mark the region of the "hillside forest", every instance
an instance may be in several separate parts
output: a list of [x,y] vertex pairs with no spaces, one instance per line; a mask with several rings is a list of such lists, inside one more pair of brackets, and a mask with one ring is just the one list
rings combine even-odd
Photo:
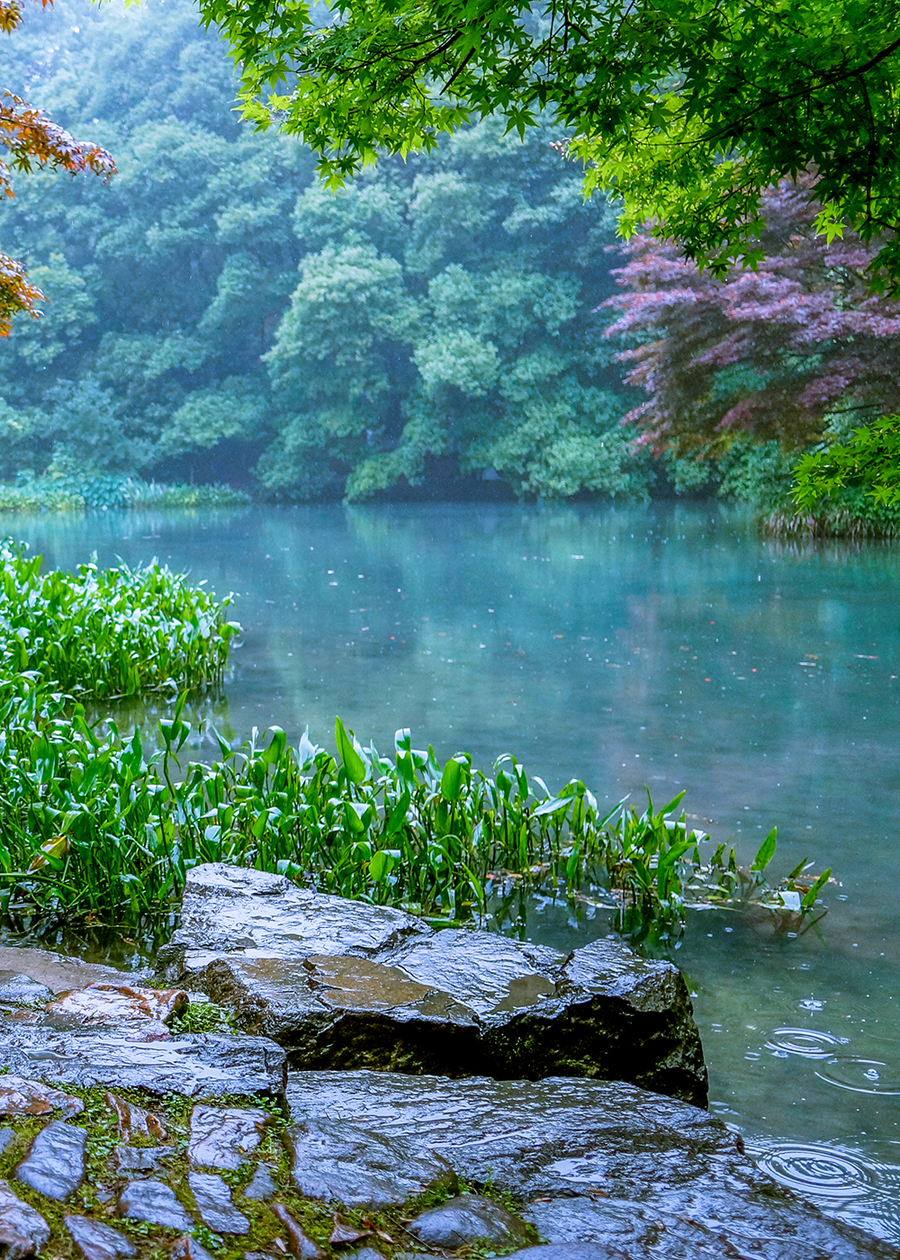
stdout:
[[[3,244],[50,299],[40,321],[20,317],[0,349],[0,479],[138,477],[191,482],[226,482],[262,496],[296,501],[397,495],[479,493],[525,497],[620,496],[719,491],[752,498],[787,481],[792,461],[782,439],[738,432],[713,445],[650,449],[622,418],[640,411],[640,390],[624,382],[628,351],[603,336],[621,314],[614,271],[625,264],[611,209],[600,195],[584,201],[581,169],[562,155],[553,123],[529,130],[523,143],[490,116],[444,140],[433,153],[384,160],[335,194],[317,181],[312,154],[297,140],[273,130],[257,132],[237,117],[233,63],[215,33],[204,30],[189,0],[150,0],[139,8],[57,0],[50,9],[33,11],[5,47],[5,83],[67,127],[112,152],[120,172],[110,183],[37,172],[16,181],[16,198],[4,207]],[[649,336],[625,320],[633,344]]]

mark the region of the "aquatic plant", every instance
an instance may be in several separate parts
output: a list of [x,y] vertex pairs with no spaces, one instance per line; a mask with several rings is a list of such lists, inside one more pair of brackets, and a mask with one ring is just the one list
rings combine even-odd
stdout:
[[[102,729],[89,725],[83,707],[28,673],[0,686],[0,911],[72,916],[122,925],[171,907],[193,865],[210,861],[232,862],[279,873],[318,890],[398,906],[444,922],[481,918],[493,891],[511,879],[520,887],[592,887],[620,906],[620,926],[633,934],[647,924],[678,925],[688,902],[701,896],[730,905],[744,896],[733,851],[720,866],[701,862],[702,834],[688,829],[679,796],[660,810],[637,811],[623,803],[605,814],[583,782],[572,780],[555,796],[512,757],[501,758],[492,777],[474,768],[465,754],[440,764],[432,749],[414,749],[407,729],[398,732],[392,757],[362,746],[337,719],[337,757],[303,737],[294,749],[277,726],[234,749],[221,739],[219,761],[182,763],[190,733],[182,696],[170,719],[160,722],[161,748],[147,755],[138,732],[124,741],[111,721]],[[774,847],[774,832],[756,857],[751,881],[758,896]]]
[[183,577],[156,563],[132,569],[123,564],[102,572],[95,563],[80,565],[74,573],[41,572],[41,556],[28,557],[23,546],[8,539],[0,542],[0,676],[31,672],[77,697],[107,698],[167,687],[175,691],[220,680],[226,662],[229,642],[238,626],[224,618],[231,596],[220,601],[200,587],[190,587]]

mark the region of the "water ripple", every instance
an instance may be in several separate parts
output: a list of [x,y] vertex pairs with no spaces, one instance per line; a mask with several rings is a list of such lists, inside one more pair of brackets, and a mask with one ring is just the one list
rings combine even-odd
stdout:
[[757,1158],[758,1167],[779,1183],[804,1196],[814,1198],[818,1204],[838,1207],[849,1200],[872,1194],[878,1187],[887,1168],[859,1154],[842,1149],[823,1145],[795,1143],[784,1143],[771,1148]]
[[900,1074],[883,1062],[847,1056],[834,1056],[820,1068],[816,1070],[816,1075],[825,1082],[850,1091],[876,1095],[900,1095]]
[[834,1036],[828,1033],[806,1029],[786,1028],[778,1028],[772,1032],[770,1038],[764,1046],[780,1057],[787,1055],[794,1055],[812,1059],[829,1059],[834,1056],[835,1048],[847,1044],[847,1039]]

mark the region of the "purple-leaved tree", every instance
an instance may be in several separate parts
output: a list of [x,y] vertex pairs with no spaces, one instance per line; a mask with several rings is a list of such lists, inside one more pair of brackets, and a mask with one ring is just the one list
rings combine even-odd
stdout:
[[813,198],[814,180],[807,176],[766,191],[762,208],[767,225],[761,241],[765,254],[756,271],[735,272],[722,282],[684,258],[677,247],[646,234],[635,236],[623,247],[628,262],[615,272],[622,292],[603,303],[619,313],[605,335],[626,344],[616,357],[630,366],[625,379],[648,396],[625,417],[641,431],[641,441],[656,450],[714,455],[727,449],[737,434],[748,434],[762,441],[777,438],[786,449],[800,449],[821,437],[824,417],[844,411],[849,424],[862,424],[868,418],[900,410],[900,303],[868,293],[864,273],[877,250],[877,242],[866,246],[851,232],[828,243],[812,227],[821,207]]

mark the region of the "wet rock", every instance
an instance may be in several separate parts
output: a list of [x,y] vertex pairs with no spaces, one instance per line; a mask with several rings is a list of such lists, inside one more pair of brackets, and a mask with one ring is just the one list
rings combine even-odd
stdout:
[[21,1260],[35,1254],[36,1248],[33,1240],[24,1238],[13,1231],[0,1226],[0,1254],[7,1260]]
[[456,1190],[457,1175],[444,1159],[416,1144],[344,1123],[320,1118],[293,1125],[287,1132],[286,1139],[292,1158],[291,1178],[299,1192],[309,1198],[339,1201],[347,1205],[380,1208],[399,1205],[411,1196],[430,1190]]
[[170,1035],[167,1024],[177,1014],[184,1009],[188,1001],[187,994],[181,990],[159,990],[105,982],[97,982],[83,988],[64,993],[46,1008],[49,1014],[66,1016],[80,1023],[94,1023],[111,1024],[119,1028],[132,1026],[147,1039],[166,1038]]
[[684,980],[670,963],[644,963],[621,940],[598,941],[566,958],[552,950],[473,930],[430,931],[422,921],[400,912],[300,890],[280,877],[211,863],[189,873],[183,905],[183,925],[167,955],[171,978],[195,985],[231,1011],[242,1029],[274,1038],[288,1049],[292,1065],[299,1068],[380,1068],[412,1074],[489,1075],[504,1079],[566,1075],[625,1080],[705,1106],[707,1085],[700,1041]]
[[234,1206],[229,1187],[219,1175],[190,1172],[188,1178],[190,1188],[195,1198],[197,1209],[205,1225],[216,1233],[223,1234],[243,1234],[249,1232],[250,1220]]
[[118,1214],[123,1217],[181,1231],[190,1231],[195,1227],[195,1223],[169,1186],[158,1180],[150,1179],[128,1183],[118,1199]]
[[192,1166],[236,1170],[259,1145],[269,1121],[268,1113],[260,1109],[205,1107],[194,1107],[191,1117],[191,1136],[187,1155]]
[[38,1080],[54,1080],[63,1084],[141,1089],[156,1095],[172,1092],[191,1097],[240,1093],[278,1096],[283,1091],[285,1075],[285,1053],[273,1042],[265,1038],[206,1034],[178,1036],[166,1041],[140,1042],[116,1032],[101,1034],[91,1028],[58,1030],[32,1025],[19,1025],[0,1019],[0,1062],[9,1065],[13,1071]]
[[84,1176],[84,1151],[88,1130],[62,1121],[53,1121],[36,1135],[26,1158],[16,1170],[16,1177],[32,1189],[54,1200],[64,1200],[79,1186]]
[[505,1260],[630,1260],[629,1256],[620,1250],[605,1244],[589,1243],[566,1243],[561,1244],[545,1244],[522,1249],[508,1255]]
[[277,1192],[277,1187],[269,1169],[264,1165],[259,1165],[256,1170],[251,1180],[243,1191],[245,1197],[254,1200],[267,1200],[273,1197]]
[[333,1228],[328,1241],[332,1245],[344,1245],[357,1242],[367,1237],[372,1233],[371,1229],[360,1229],[342,1220],[337,1213],[333,1213]]
[[0,948],[0,975],[12,973],[21,975],[32,982],[46,987],[53,994],[58,994],[97,982],[122,983],[135,978],[110,967],[88,963],[64,955],[39,949],[4,946]]
[[53,999],[53,992],[46,985],[34,980],[29,976],[15,971],[0,970],[0,1003],[16,1007],[26,1007],[42,1008]]
[[450,1200],[440,1206],[424,1211],[409,1224],[408,1230],[425,1245],[432,1248],[453,1249],[474,1244],[481,1239],[496,1247],[522,1246],[532,1241],[533,1235],[524,1221],[500,1205],[484,1197],[472,1194],[465,1194]]
[[11,1129],[0,1128],[0,1154],[2,1154],[10,1143],[13,1142],[16,1136],[15,1131]]
[[162,1164],[174,1154],[174,1147],[143,1147],[121,1146],[113,1150],[110,1160],[110,1165],[114,1173],[128,1175],[138,1173],[152,1173],[157,1171]]
[[213,1260],[212,1254],[198,1242],[188,1235],[184,1235],[173,1243],[170,1249],[170,1254],[174,1260]]
[[15,1075],[8,1074],[0,1077],[0,1115],[15,1117],[48,1115],[57,1109],[66,1120],[80,1113],[85,1109],[81,1099],[64,1093],[40,1082]]
[[271,1209],[273,1213],[284,1226],[288,1236],[288,1247],[295,1260],[327,1260],[327,1254],[317,1243],[308,1236],[285,1208],[279,1204],[274,1204]]
[[109,1226],[82,1216],[66,1215],[63,1219],[69,1233],[85,1260],[115,1260],[136,1256],[136,1250],[127,1237]]
[[114,1094],[107,1092],[104,1097],[106,1104],[116,1113],[119,1136],[127,1143],[135,1136],[150,1137],[162,1140],[166,1139],[166,1132],[161,1120],[155,1113],[146,1110]]
[[[0,1231],[14,1239],[21,1239],[36,1252],[41,1252],[49,1240],[51,1231],[45,1219],[32,1207],[18,1198],[6,1181],[0,1180]],[[13,1250],[17,1244],[11,1242],[10,1249],[11,1260]],[[28,1255],[29,1251],[20,1251],[19,1255]]]
[[385,1139],[399,1138],[418,1150],[438,1152],[472,1185],[490,1184],[527,1204],[521,1213],[550,1243],[602,1245],[610,1257],[621,1251],[631,1260],[722,1260],[722,1256],[764,1256],[766,1260],[899,1260],[900,1250],[823,1215],[774,1183],[737,1150],[731,1134],[719,1120],[699,1108],[622,1083],[559,1078],[537,1082],[478,1079],[462,1081],[361,1071],[344,1073],[292,1072],[287,1095],[293,1118],[314,1127],[326,1121],[340,1131],[342,1121],[375,1130]]

